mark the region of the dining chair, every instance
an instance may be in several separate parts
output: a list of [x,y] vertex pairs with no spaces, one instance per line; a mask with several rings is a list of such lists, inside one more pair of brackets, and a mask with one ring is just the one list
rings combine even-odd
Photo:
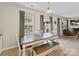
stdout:
[[[16,36],[17,41],[18,51],[17,53],[20,57],[23,53],[23,47],[21,47],[20,40],[19,39],[19,35],[17,33]],[[25,50],[27,50],[27,51],[32,49],[32,46],[27,46]],[[25,53],[26,53],[26,52],[25,51]]]

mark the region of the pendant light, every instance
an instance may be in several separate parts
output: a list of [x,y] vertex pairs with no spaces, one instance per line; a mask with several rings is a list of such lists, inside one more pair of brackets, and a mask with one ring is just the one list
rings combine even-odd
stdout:
[[53,12],[49,7],[49,1],[48,3],[48,8],[45,12],[45,14],[50,15],[54,14],[53,13]]

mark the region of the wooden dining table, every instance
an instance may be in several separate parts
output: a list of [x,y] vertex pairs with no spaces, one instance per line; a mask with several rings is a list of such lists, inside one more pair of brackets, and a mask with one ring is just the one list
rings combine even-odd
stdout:
[[[23,50],[23,56],[25,56],[25,52],[26,48],[27,47],[31,45],[32,46],[39,43],[44,42],[49,39],[58,35],[54,34],[55,33],[44,33],[42,34],[33,34],[26,36],[25,36],[21,38],[21,43]],[[37,38],[34,37],[37,36]],[[38,37],[39,36],[41,37]]]

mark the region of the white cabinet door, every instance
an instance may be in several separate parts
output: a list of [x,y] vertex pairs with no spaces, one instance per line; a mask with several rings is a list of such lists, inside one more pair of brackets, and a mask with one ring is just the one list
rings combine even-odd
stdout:
[[0,54],[2,51],[2,35],[0,35]]

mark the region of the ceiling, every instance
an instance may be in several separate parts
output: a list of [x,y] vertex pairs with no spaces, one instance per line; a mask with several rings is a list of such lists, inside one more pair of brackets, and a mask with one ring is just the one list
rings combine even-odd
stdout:
[[[50,5],[50,9],[52,9],[54,14],[61,15],[59,16],[72,17],[78,17],[79,15],[79,2],[50,2],[49,5]],[[44,11],[47,9],[48,5],[48,3],[46,2],[18,2],[18,4],[24,5],[24,6],[35,9],[39,10]]]

